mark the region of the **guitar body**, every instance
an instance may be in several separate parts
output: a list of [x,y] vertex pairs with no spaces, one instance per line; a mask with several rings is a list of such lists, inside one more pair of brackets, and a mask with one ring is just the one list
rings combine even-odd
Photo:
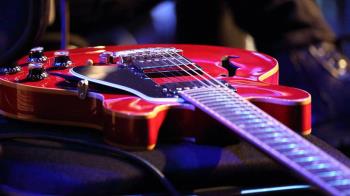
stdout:
[[[201,133],[215,126],[223,126],[190,104],[171,102],[160,102],[145,100],[129,92],[105,87],[101,88],[98,84],[90,83],[87,98],[81,99],[78,95],[77,84],[79,80],[71,74],[70,69],[55,70],[51,69],[53,61],[53,52],[44,52],[48,59],[44,64],[49,76],[41,81],[30,81],[26,79],[28,72],[27,56],[17,62],[22,67],[22,71],[14,74],[0,75],[0,114],[12,118],[29,121],[93,128],[102,131],[107,142],[128,147],[151,149],[155,147],[159,133],[180,137],[201,137]],[[237,93],[292,129],[304,135],[311,133],[311,99],[309,94],[302,90],[278,85],[278,64],[276,60],[266,55],[245,50],[220,47],[191,45],[137,45],[130,46],[95,47],[69,50],[71,59],[73,63],[71,67],[86,66],[87,61],[98,63],[100,53],[106,51],[120,51],[138,48],[157,47],[174,47],[183,50],[183,55],[188,59],[201,66],[203,70],[213,77],[228,83],[236,89]],[[229,60],[235,65],[239,67],[234,77],[228,77],[226,69],[221,66],[222,56],[233,55],[239,57]],[[160,84],[166,83],[168,79],[159,77],[151,79]],[[186,76],[177,76],[186,80]]]

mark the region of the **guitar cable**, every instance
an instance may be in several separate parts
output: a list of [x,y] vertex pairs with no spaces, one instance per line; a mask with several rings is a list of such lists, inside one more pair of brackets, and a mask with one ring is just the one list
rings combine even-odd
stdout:
[[[65,143],[76,144],[78,145],[96,149],[106,153],[106,151],[111,153],[108,154],[115,158],[122,158],[127,161],[134,163],[139,166],[143,168],[155,177],[157,178],[169,195],[178,196],[179,194],[172,183],[170,182],[160,170],[148,161],[136,155],[120,149],[118,148],[102,144],[97,144],[90,142],[82,140],[70,138],[55,136],[40,134],[35,134],[11,133],[7,134],[1,133],[0,136],[0,141],[10,140],[23,139],[32,139],[52,141]],[[97,155],[101,153],[95,152]]]

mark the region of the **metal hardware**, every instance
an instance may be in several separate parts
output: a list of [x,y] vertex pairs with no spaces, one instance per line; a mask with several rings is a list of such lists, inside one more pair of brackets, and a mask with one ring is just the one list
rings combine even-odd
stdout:
[[21,71],[22,70],[20,66],[16,64],[12,65],[0,66],[0,75],[13,74],[14,74]]
[[45,69],[43,63],[29,63],[28,68],[29,72],[27,76],[27,79],[31,81],[37,81],[42,80],[47,77],[48,77],[48,74]]
[[94,63],[95,62],[91,59],[87,59],[86,63],[85,64],[85,65],[90,66],[92,66]]
[[29,53],[28,63],[42,63],[46,61],[47,61],[47,57],[43,54],[44,48],[42,47],[34,47],[36,48],[32,48]]
[[89,84],[88,80],[84,79],[85,80],[80,80],[77,85],[78,95],[79,99],[83,100],[86,99],[86,98],[88,94],[88,88]]
[[59,69],[63,69],[67,68],[72,65],[72,62],[69,56],[69,52],[67,51],[58,51],[54,52],[54,54],[55,57],[53,65],[54,67]]

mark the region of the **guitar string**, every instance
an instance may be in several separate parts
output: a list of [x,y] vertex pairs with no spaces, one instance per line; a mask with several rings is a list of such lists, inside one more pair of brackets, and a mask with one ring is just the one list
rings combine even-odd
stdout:
[[[167,61],[171,63],[167,65],[172,65],[177,67],[181,69],[188,74],[191,75],[188,71],[184,70],[181,66],[177,65],[176,63],[166,56],[165,52],[161,52],[166,50],[173,49],[171,48],[154,48],[154,50],[152,51],[145,51],[145,49],[141,49],[143,48],[137,50],[144,50],[144,52],[149,52],[150,54],[154,53],[155,55],[159,55],[161,56],[161,60],[166,64],[166,60]],[[157,68],[152,68],[156,71],[155,72],[159,73],[163,76],[164,80],[165,81],[169,81],[169,83],[174,82],[180,82],[180,84],[179,85],[184,88],[185,87],[187,86],[181,82],[188,82],[187,80],[176,77],[176,76],[173,72],[169,72],[169,76],[170,75],[174,77],[169,77],[159,69]],[[180,75],[181,75],[181,73],[180,71],[176,71],[174,72]],[[195,83],[193,82],[189,82],[192,83],[195,87]],[[192,78],[194,78],[201,82],[200,80],[194,77]],[[142,56],[143,60],[147,60],[143,57]],[[202,82],[204,85],[206,84]],[[135,59],[133,60],[138,60],[136,59]],[[140,63],[142,63],[141,61]],[[157,51],[158,50],[160,51]]]
[[[186,80],[181,78],[181,72],[177,70],[174,71],[172,70],[167,73],[168,74],[172,76],[171,78],[178,79],[176,80],[180,82],[180,84],[179,85],[184,88],[185,87],[187,86],[183,83],[188,81]],[[176,65],[176,67],[181,67],[179,66],[164,55],[161,54],[165,52],[159,52],[159,55],[166,60],[171,63],[173,64],[167,64],[170,65]],[[166,74],[162,74],[168,78]],[[177,73],[178,75],[174,74]],[[165,62],[164,59],[163,61]]]
[[[184,58],[182,59],[184,59],[188,62],[193,63],[188,60]],[[222,91],[224,89],[221,88],[217,89]],[[225,94],[229,93],[226,91],[225,91],[224,90]],[[254,110],[257,112],[258,111],[260,110]],[[253,107],[255,109],[256,107],[257,106]],[[265,116],[260,116],[261,115],[258,116],[263,117]],[[175,60],[180,61],[178,59]],[[277,123],[277,125],[279,124],[281,123]],[[208,74],[205,72],[204,72],[204,73]],[[186,66],[185,63],[184,65]],[[221,96],[223,95],[218,95]],[[217,82],[219,82],[218,80]],[[260,112],[258,113],[260,114]],[[171,54],[171,56],[172,56],[172,55]],[[179,54],[179,56],[180,56],[180,55]],[[209,76],[210,76],[210,75],[209,74]],[[193,75],[193,77],[194,77],[194,76]],[[225,85],[225,87],[226,87],[226,86]],[[237,95],[237,97],[238,97],[238,96]],[[250,104],[249,103],[249,105],[250,105]]]
[[[192,74],[186,71],[181,67],[178,67],[183,70],[188,74],[194,78],[199,81],[207,87],[217,87],[213,89],[213,90],[217,92],[220,91],[229,96],[233,96],[228,93],[232,91],[232,90],[218,80],[213,77],[209,74],[207,73],[203,70],[202,72],[207,76],[213,80],[213,81],[206,78],[199,73],[198,72],[179,60],[171,54],[167,52],[168,55],[172,57],[190,70],[195,73],[205,81],[209,84],[208,85],[201,80],[196,77]],[[186,61],[190,64],[199,69],[199,67],[194,63],[188,60],[180,55],[176,53],[175,54],[179,57],[180,57]],[[216,82],[218,83],[218,85],[223,87],[225,88],[217,88],[218,86],[212,81]],[[227,98],[223,95],[220,95],[221,98]],[[174,64],[175,66],[175,63]],[[228,90],[230,91],[227,91]]]
[[[206,85],[204,82],[199,79],[195,77],[191,73],[184,69],[170,58],[169,58],[165,55],[171,56],[169,53],[165,52],[155,52],[155,53],[160,55],[160,56],[172,64],[169,65],[172,65],[181,69],[182,71],[191,76],[198,81],[204,85]],[[176,74],[181,75],[181,73],[180,71],[176,71],[170,72],[170,76],[171,75],[174,77],[169,77],[160,70],[161,69],[154,68],[157,72],[164,76],[168,81],[172,81],[172,78],[177,80],[181,82],[188,82],[196,86],[195,82],[190,81],[183,79],[179,79],[179,77],[175,77],[178,75],[176,75],[172,72],[178,73]],[[165,51],[173,48],[159,48],[159,50],[161,50]],[[181,84],[180,82],[180,86],[184,88],[185,86],[186,88],[185,84]],[[184,64],[180,61],[177,61],[181,64]],[[175,59],[176,59],[176,57],[172,57]],[[164,55],[161,54],[163,53]],[[157,47],[156,49],[158,49]]]
[[[204,78],[204,81],[206,81],[209,83],[207,84],[194,75],[189,72],[185,69],[184,69],[175,62],[166,56],[164,55],[160,55],[164,58],[170,62],[175,66],[179,68],[190,76],[198,81],[204,85],[202,86],[211,87],[210,84],[210,82],[213,86],[214,87],[218,87],[213,82],[208,79],[204,77],[199,73],[186,64],[181,61],[170,53],[165,51],[169,49],[164,49],[165,52],[163,52],[169,55],[167,56],[173,57],[173,59],[177,61],[182,65],[186,67],[190,70],[197,74],[198,77]],[[227,87],[227,86],[223,84],[219,81],[211,76],[207,73],[203,71],[201,72],[205,73],[208,76],[214,79],[212,80],[216,82],[220,85],[224,87],[225,88],[216,88],[213,90],[218,90],[222,92],[228,96],[232,96],[233,95],[232,90]],[[177,53],[173,52],[175,54],[179,57],[180,57],[186,61],[190,64],[199,69],[196,64],[188,60],[182,56]],[[225,98],[227,98],[222,94],[221,94],[218,96]],[[190,82],[194,84],[194,86],[197,85],[193,82]],[[175,76],[175,74],[171,74],[174,76]],[[183,81],[185,80],[181,80],[179,81]],[[237,94],[236,97],[238,97]],[[245,104],[247,102],[246,100]],[[223,99],[226,100],[228,99]],[[265,116],[260,116],[263,117]]]
[[[169,59],[168,58],[169,62],[170,62],[174,63],[172,64],[178,67],[197,80],[201,82],[205,85],[208,86],[208,85],[204,83],[196,77],[185,70],[183,68],[173,61]],[[188,68],[194,72],[198,74],[196,75],[204,78],[204,77],[199,74],[193,69],[189,66],[178,59],[170,54],[169,55],[171,56],[177,61],[181,64]],[[210,77],[208,78],[213,78],[214,81],[219,83],[219,85],[224,85],[224,88],[228,88],[227,86],[221,83],[217,80],[209,75],[205,72],[204,71],[202,72]],[[186,61],[190,63],[189,64],[194,66],[197,67],[196,65],[180,55],[176,53],[175,54],[179,56]],[[205,82],[206,81],[209,83],[214,84],[214,87],[216,87],[215,84],[209,80],[205,78]],[[324,154],[326,155],[328,155],[321,151],[320,155]],[[218,90],[219,90],[223,91],[224,89],[223,88],[219,88]],[[229,92],[225,91],[225,94]],[[316,148],[318,152],[320,150]],[[323,181],[325,180],[321,179],[319,180]],[[306,144],[308,146],[309,146],[307,142]],[[217,89],[218,88],[216,88],[213,90]],[[299,140],[296,138],[295,138],[295,139]],[[313,147],[312,144],[311,147]],[[335,163],[332,161],[331,161],[331,162]],[[286,156],[285,154],[284,156]]]
[[[231,89],[227,86],[221,83],[220,81],[213,77],[211,75],[204,71],[202,72],[210,78],[212,78],[213,81],[218,83],[220,87],[221,86],[224,88],[217,88],[217,84],[216,86],[211,80],[207,79],[200,74],[194,70],[191,71],[195,72],[199,76],[209,83],[209,88],[210,87],[216,87],[212,90],[220,93],[220,92],[224,93],[217,95],[221,98],[224,98],[221,100],[227,100],[227,96],[232,97],[234,96],[236,100],[240,99],[240,103],[244,103],[245,105],[243,106],[250,106],[251,111],[253,111],[255,112],[255,116],[265,119],[266,115],[265,113],[260,111],[257,107],[246,100],[244,99],[236,93],[233,93],[232,89]],[[175,54],[194,66],[198,68],[196,64],[190,61],[184,57],[176,53]],[[191,68],[179,60],[175,57],[173,55],[169,54],[171,56],[186,67],[190,69],[192,69]],[[192,75],[192,77],[196,78],[197,80],[199,79]],[[210,82],[212,85],[214,86],[210,86]],[[277,123],[278,126],[281,123]],[[204,84],[208,87],[208,85]],[[273,124],[277,125],[276,123]],[[268,120],[271,121],[271,119]]]
[[[171,72],[170,72],[166,74],[164,72],[157,68],[151,68],[154,69],[156,73],[160,73],[163,77],[161,78],[164,79],[165,83],[167,80],[169,83],[176,82],[180,82],[180,85],[183,86],[185,85],[181,83],[186,81],[182,80],[180,80],[182,79],[178,77],[174,77],[177,76]],[[161,54],[163,52],[156,52],[152,51],[149,53],[155,53],[153,54],[158,55],[162,58],[159,59],[164,62],[167,66],[167,64],[165,60],[168,60],[169,61],[165,56]],[[168,77],[167,74],[174,76],[172,77]],[[155,48],[157,51],[157,49],[160,50],[159,48]],[[140,50],[142,50],[141,48]]]
[[[168,57],[169,62],[174,63],[172,64],[178,67],[193,78],[203,84],[203,86],[210,87],[211,87],[210,83],[214,86],[212,87],[217,87],[214,83],[209,80],[201,75],[201,74],[194,70],[186,64],[185,64],[178,59],[172,55],[170,53],[166,52],[168,55],[172,57],[181,64],[189,69],[195,73],[202,78],[204,78],[204,81],[206,81],[209,83],[207,84],[194,75],[189,72],[181,67],[182,66],[178,66],[177,63],[176,63],[169,58]],[[226,96],[232,96],[233,95],[231,91],[233,91],[227,87],[227,86],[223,84],[221,85],[225,88],[214,88],[214,92],[216,89],[216,91],[218,90],[227,95],[225,96],[223,94],[218,95],[224,100],[228,100],[226,98]],[[200,68],[196,66],[196,64],[184,58],[182,59],[184,59],[190,64],[198,68],[198,69]],[[221,84],[220,81],[219,81],[212,77],[217,83]],[[203,71],[201,71],[210,77],[211,77],[210,75]],[[193,82],[190,83],[193,83],[195,87],[197,85]],[[178,56],[182,57],[182,56],[176,53]],[[166,58],[165,55],[164,57]],[[227,91],[228,90],[230,91]]]
[[[240,103],[244,103],[243,107],[246,106],[250,106],[249,110],[252,110],[248,112],[250,113],[254,112],[254,115],[258,117],[266,120],[265,116],[266,117],[269,117],[267,122],[263,122],[266,123],[271,122],[275,125],[282,125],[282,124],[269,115],[262,111],[254,105],[240,96],[236,93],[233,93],[232,89],[231,89],[227,86],[221,83],[220,81],[213,77],[209,74],[207,72],[203,71],[203,73],[213,80],[213,81],[218,83],[219,85],[223,87],[224,88],[214,88],[213,91],[219,92],[219,96],[225,100],[226,100],[227,96],[232,97],[236,98],[235,99],[240,101]],[[209,83],[214,84],[213,88],[214,87],[217,87],[214,83],[199,74],[194,69],[193,72],[197,73],[197,75],[203,78]],[[184,57],[176,53],[177,56],[179,56],[186,61],[191,64],[198,68],[196,64],[190,61]],[[175,57],[173,55],[169,54],[171,56],[186,67],[188,67],[187,65],[183,63]],[[194,78],[198,80],[200,80],[193,75],[191,76]],[[220,92],[224,92],[221,95]],[[211,86],[209,84],[209,87],[213,87]],[[208,88],[208,85],[204,84],[207,86]]]
[[[330,159],[329,161],[334,164],[339,166],[338,162],[333,158],[331,157],[326,153],[320,149],[304,140],[300,140],[305,142],[302,144],[310,147],[315,151],[318,152],[319,156],[325,158],[329,157]],[[340,167],[335,170],[342,171],[347,171],[346,169],[347,167],[341,164],[340,163]],[[188,60],[180,55],[176,53],[176,55],[180,56],[182,58],[186,61],[190,63],[193,63]],[[281,126],[278,127],[283,128],[286,127],[279,122],[277,125],[283,125]],[[319,179],[323,182],[321,183],[326,182],[324,179],[320,178]],[[292,137],[297,141],[299,140],[298,137]],[[287,156],[282,153],[280,154],[282,155],[289,159]],[[209,77],[213,78],[205,72],[202,72],[208,75]],[[219,82],[219,81],[214,78],[214,81]],[[275,123],[277,121],[273,118],[272,118]],[[223,88],[219,88],[218,90],[223,90]],[[306,169],[306,171],[311,172],[312,174],[312,172]],[[288,130],[288,127],[286,131],[288,132],[289,128]],[[255,109],[256,107],[257,106],[253,107]],[[343,177],[346,179],[346,176]],[[179,60],[175,58],[177,60],[180,62]],[[256,110],[254,111],[258,111],[260,110]],[[260,140],[259,138],[256,139]],[[229,88],[226,86],[225,86],[225,87]],[[227,93],[227,91],[224,92]],[[292,132],[292,130],[289,131]],[[347,172],[346,172],[346,173],[350,174]],[[296,164],[299,165],[301,164]],[[194,66],[196,66],[195,64]],[[216,87],[215,89],[217,89]],[[237,97],[239,97],[238,95]],[[300,139],[302,139],[301,137]]]
[[[208,84],[207,84],[197,77],[182,67],[183,66],[187,68],[193,72],[197,74],[197,76],[201,77],[205,79],[204,81],[206,81],[210,84],[211,83],[210,80],[208,80],[202,76],[201,75],[201,74],[196,71],[188,66],[189,65],[185,64],[169,53],[165,51],[166,55],[167,54],[171,57],[173,57],[173,59],[179,62],[182,66],[180,66],[172,60],[169,57],[168,60],[173,63],[173,65],[177,66],[178,67],[187,74],[205,86],[208,87]],[[192,65],[194,65],[194,63],[190,62],[188,62]],[[190,83],[193,83],[195,87],[197,85],[193,82]],[[179,56],[181,56],[180,54]],[[209,86],[210,88],[210,85]]]
[[[163,55],[163,57],[164,57],[170,62],[177,67],[180,68],[180,69],[191,77],[198,81],[198,82],[204,84],[202,85],[206,85],[205,82],[204,82],[193,75],[188,71],[187,70],[183,68],[172,60]],[[187,68],[189,67],[185,64],[184,64],[181,62],[174,57],[174,60],[178,60],[176,61],[180,62],[180,64],[186,66]],[[196,86],[196,83],[191,81],[188,82],[192,84],[195,86]],[[181,74],[181,72],[179,71],[175,71],[179,74]],[[165,52],[167,54],[170,56],[172,56],[169,53]],[[188,81],[184,79],[183,81]]]
[[[202,86],[211,87],[210,84],[210,83],[214,85],[215,88],[216,86],[216,85],[205,77],[201,76],[201,74],[196,71],[189,66],[178,59],[169,53],[168,52],[164,52],[166,53],[170,56],[174,58],[173,59],[177,61],[182,65],[186,67],[190,70],[198,74],[196,75],[204,78],[204,80],[208,82],[208,84],[207,84],[194,75],[189,72],[185,69],[180,66],[175,62],[169,58],[168,59],[165,55],[161,55],[165,58],[175,66],[179,68],[190,76],[198,81],[204,85]],[[219,90],[223,92],[228,96],[233,96],[226,91],[228,89],[232,94],[231,89],[230,89],[225,85],[221,85],[227,89],[226,90],[219,87]],[[182,59],[184,59],[191,65],[199,69],[200,68],[196,66],[196,64],[184,58]],[[222,94],[218,95],[222,98],[225,98],[222,100],[226,100],[227,97]],[[191,83],[195,86],[197,85],[193,82],[189,82]],[[209,77],[210,75],[203,71],[202,72],[207,74]],[[220,81],[216,80],[219,84],[220,84]],[[179,57],[183,57],[182,56],[178,54]],[[167,49],[163,50],[166,51]]]
[[[180,80],[182,79],[180,79],[176,77],[168,77],[167,74],[166,74],[159,69],[161,68],[157,69],[159,68],[151,68],[154,69],[156,73],[160,73],[163,76],[162,79],[165,79],[166,82],[168,79],[169,83],[174,82],[174,79],[178,81],[176,82],[184,82]],[[158,54],[162,57],[161,52],[156,52],[153,51],[149,53],[155,53],[155,55],[159,55]],[[164,61],[168,59],[165,58],[165,60],[162,58],[159,59],[166,64],[166,61]],[[170,72],[171,74],[171,75],[175,76],[175,75]]]
[[[173,57],[173,59],[179,62],[184,66],[188,68],[194,72],[195,73],[197,73],[197,77],[193,75],[186,70],[184,69],[172,60],[163,55],[162,56],[174,65],[178,67],[184,71],[186,73],[197,80],[203,84],[203,85],[208,86],[207,84],[203,82],[199,79],[198,80],[198,76],[204,78],[204,81],[207,81],[210,87],[210,83],[215,85],[213,86],[216,87],[217,87],[213,82],[208,79],[207,79],[199,74],[193,69],[191,67],[184,63],[180,60],[172,55],[168,53],[169,55],[169,56]],[[212,77],[210,75],[203,71],[203,73],[210,77],[208,78],[213,78],[213,81],[217,82],[218,84],[222,86],[226,89],[228,89],[228,87],[227,86],[223,84],[219,81]],[[188,64],[195,66],[193,67],[197,67],[196,64],[193,63],[188,60],[180,55],[176,53],[173,53],[179,56],[186,61],[190,63]],[[215,89],[223,91],[224,89],[222,88],[217,89],[217,88]],[[225,94],[229,92],[225,91]],[[161,74],[165,76],[167,75],[163,74]],[[175,74],[171,74],[174,76],[175,76]],[[169,79],[170,81],[172,80],[170,79]]]
[[[204,79],[204,81],[208,82],[208,86],[207,84],[206,87],[216,87],[212,90],[217,92],[219,91],[223,92],[227,96],[231,96],[233,95],[231,91],[233,90],[227,87],[229,86],[227,86],[223,84],[218,80],[203,70],[202,72],[207,76],[208,76],[209,79],[208,79],[204,77],[199,73],[195,70],[190,67],[186,64],[182,62],[172,55],[168,53],[171,56],[183,65],[188,68],[195,73],[200,77]],[[194,63],[188,60],[181,55],[174,53],[175,54],[179,57],[183,59],[188,63],[199,69],[199,67]],[[225,99],[226,98],[223,94],[219,94],[220,97]],[[218,85],[221,86],[224,88],[218,88],[218,86]],[[190,74],[192,77],[196,78],[195,76]],[[214,82],[215,82],[218,84],[217,86]],[[181,67],[180,68],[181,70]],[[236,97],[237,99],[237,96]]]
[[[215,82],[217,82],[218,85],[221,85],[222,87],[229,89],[226,85],[222,84],[223,83],[210,75],[210,74],[207,73],[207,72],[203,71],[204,74],[209,78],[209,79],[206,79],[207,81],[210,82],[215,85],[213,82],[211,82],[211,80]],[[176,53],[172,53],[175,54],[177,56],[188,62],[187,63],[188,63],[199,69],[199,67],[196,64],[183,57],[184,57]],[[195,70],[192,70],[194,72],[198,74],[198,72],[195,71]],[[178,62],[183,63],[181,61]],[[171,54],[168,55],[172,56]],[[184,65],[186,65],[185,63]],[[210,81],[209,79],[211,79]],[[204,77],[201,77],[204,78]],[[174,56],[173,56],[174,57]],[[176,58],[175,58],[176,59]],[[191,69],[191,68],[190,68]],[[200,75],[200,74],[199,74]],[[214,87],[215,87],[215,86]]]
[[[162,50],[168,55],[172,57],[182,65],[186,67],[190,70],[203,78],[204,78],[204,81],[208,82],[210,88],[210,83],[215,86],[217,86],[215,84],[208,79],[204,77],[202,77],[200,73],[196,72],[196,71],[186,64],[185,64],[178,59],[170,53],[165,51],[170,50],[177,50],[174,48],[155,48],[157,51],[157,49]],[[166,55],[162,55],[162,52],[155,52],[155,54],[159,54],[165,59],[172,63],[172,65],[173,65],[179,68],[190,76],[194,78],[205,86],[209,87],[208,86],[206,83],[196,77],[185,69],[184,69],[175,62],[169,58],[166,57]],[[184,59],[191,65],[199,69],[201,68],[197,67],[195,63],[189,61],[185,58],[175,52],[171,52],[174,54],[177,54],[177,56],[182,58],[183,59]],[[170,81],[172,81],[171,78],[168,77],[159,69],[155,68],[152,69],[154,69],[163,76]],[[175,77],[177,75],[173,74],[174,71],[169,73],[173,76],[172,78],[177,79],[177,80],[182,82],[186,82],[186,80],[184,79],[179,79],[179,77]],[[219,81],[212,77],[208,74],[206,72],[202,71],[204,73],[208,76],[210,77],[218,83],[218,84],[223,86],[224,87],[228,87],[224,85]],[[181,72],[179,71],[175,71],[177,73],[181,76]],[[192,83],[196,86],[194,82],[189,82]],[[152,53],[153,51],[149,52]]]
[[[328,158],[329,156],[329,155],[315,146],[311,144],[310,144],[304,140],[300,140],[305,142],[302,144],[310,147],[314,150],[319,153],[319,157],[320,156],[323,158]],[[340,167],[335,170],[342,171],[348,171],[343,169],[346,168],[344,165],[340,164]],[[338,165],[337,161],[334,160],[334,158],[330,157],[330,163],[332,163],[336,165]],[[323,184],[327,182],[323,179],[319,177],[319,180],[321,180],[321,183],[319,186],[323,187],[322,183]],[[311,172],[310,173],[317,176],[317,174],[313,174],[314,173],[310,171],[305,168],[304,168],[307,172]],[[285,157],[289,159],[288,156],[287,156],[282,153],[278,153]],[[282,125],[282,127],[278,126],[281,128],[286,127],[281,124],[282,123],[277,123],[277,125]],[[298,137],[292,137],[297,141],[299,140]],[[188,62],[190,62],[193,66],[192,62],[188,61],[186,58],[182,58],[184,59]],[[312,181],[314,181],[313,180],[305,176],[303,176]],[[175,57],[175,59],[181,63],[182,62],[177,59]],[[223,88],[219,88],[218,90],[224,90]],[[331,186],[330,187],[334,188],[338,190],[340,190],[336,188]],[[182,64],[185,66],[186,66],[183,62]],[[220,82],[216,80],[215,80],[213,81]],[[262,140],[258,138],[257,138],[255,139]],[[202,72],[206,74],[208,73],[204,72]],[[226,90],[225,93],[228,93]],[[343,177],[346,179],[346,176]],[[214,88],[214,90],[216,89],[218,88]],[[256,110],[254,111],[258,111],[260,110]],[[195,70],[192,71],[196,72]],[[252,108],[256,108],[256,105],[255,107]],[[299,165],[300,167],[300,164],[296,164]],[[209,77],[211,77],[210,74]],[[193,76],[194,78],[196,77],[194,76]],[[226,85],[225,88],[227,87],[228,88]],[[302,168],[304,167],[302,166],[301,166]],[[194,66],[196,66],[195,64]],[[238,95],[237,97],[239,97]],[[301,137],[300,139],[302,139]]]

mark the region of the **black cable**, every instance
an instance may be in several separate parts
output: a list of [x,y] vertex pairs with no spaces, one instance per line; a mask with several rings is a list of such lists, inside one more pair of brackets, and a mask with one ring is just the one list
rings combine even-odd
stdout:
[[23,139],[34,139],[45,140],[76,144],[83,146],[92,147],[99,150],[112,152],[127,160],[131,161],[136,163],[144,168],[157,178],[166,190],[168,191],[169,195],[179,195],[175,188],[170,181],[166,179],[165,175],[157,168],[152,164],[146,160],[133,154],[117,148],[110,146],[101,144],[97,144],[82,140],[62,137],[39,134],[12,133],[8,134],[0,133],[0,141],[6,140]]

